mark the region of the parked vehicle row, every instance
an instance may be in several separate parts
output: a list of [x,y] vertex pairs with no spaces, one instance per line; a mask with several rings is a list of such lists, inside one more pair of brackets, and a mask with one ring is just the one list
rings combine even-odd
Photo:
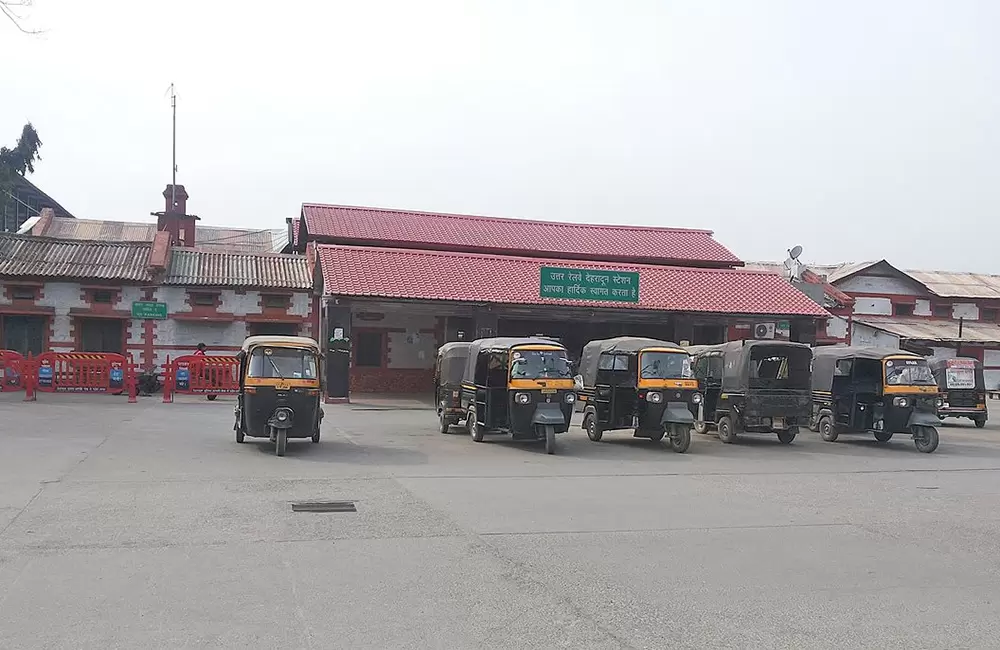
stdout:
[[881,443],[898,434],[911,436],[918,451],[929,454],[939,446],[937,424],[946,417],[969,417],[981,428],[987,419],[982,369],[974,359],[955,359],[931,364],[923,357],[906,351],[860,347],[820,347],[781,341],[737,341],[718,345],[682,347],[672,342],[640,337],[621,337],[590,342],[583,348],[578,375],[574,379],[565,347],[553,341],[539,338],[496,338],[450,343],[440,348],[434,374],[437,411],[442,433],[463,421],[471,437],[478,442],[491,435],[510,435],[516,440],[544,440],[546,451],[554,454],[556,435],[567,432],[576,400],[582,404],[582,426],[591,440],[599,443],[607,432],[630,430],[634,437],[666,442],[677,453],[688,451],[691,429],[703,434],[715,429],[721,442],[729,444],[746,434],[774,434],[784,445],[792,442],[804,427],[820,433],[822,440],[832,442],[842,435],[871,435]]

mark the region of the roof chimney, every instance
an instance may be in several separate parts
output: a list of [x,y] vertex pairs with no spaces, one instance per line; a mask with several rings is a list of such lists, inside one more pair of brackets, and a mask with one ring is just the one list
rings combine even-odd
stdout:
[[163,193],[165,200],[165,211],[151,213],[158,218],[157,225],[158,231],[165,231],[170,233],[170,246],[194,247],[196,242],[196,231],[195,222],[200,218],[186,213],[186,202],[189,197],[183,185],[174,185],[168,184]]

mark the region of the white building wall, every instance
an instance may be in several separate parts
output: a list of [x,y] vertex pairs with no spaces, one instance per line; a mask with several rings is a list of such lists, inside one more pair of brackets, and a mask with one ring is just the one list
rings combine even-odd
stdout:
[[931,305],[930,300],[924,299],[918,299],[915,301],[914,312],[914,316],[931,316],[932,314]]
[[832,316],[827,322],[827,329],[826,327],[827,336],[837,338],[846,338],[848,331],[848,321],[842,317]]
[[69,315],[70,308],[85,308],[89,306],[82,298],[82,291],[80,283],[53,282],[45,284],[42,297],[37,301],[37,305],[45,307],[52,307],[56,310],[51,319],[50,332],[50,339],[53,344],[63,343],[68,345],[52,345],[51,350],[59,352],[73,351],[72,319]]
[[925,293],[914,284],[903,279],[894,277],[877,277],[857,275],[835,283],[837,288],[848,293],[874,293],[900,295],[917,295]]
[[967,320],[979,320],[979,307],[974,303],[954,303],[952,307],[952,317],[955,319],[963,318]]
[[946,359],[955,358],[957,355],[957,351],[955,348],[947,347],[935,347],[931,346],[932,353],[932,357],[938,359]]
[[437,325],[437,318],[433,315],[390,312],[385,314],[382,319],[375,321],[359,319],[357,314],[352,314],[352,328],[396,329],[405,331],[388,331],[389,360],[387,368],[398,369],[429,369],[433,367],[437,346],[436,337],[434,331]]
[[899,349],[899,337],[895,335],[882,331],[860,323],[853,323],[851,341],[852,345],[863,346],[880,347],[894,349]]
[[858,297],[855,301],[853,313],[860,315],[893,315],[892,301],[888,298],[880,298]]

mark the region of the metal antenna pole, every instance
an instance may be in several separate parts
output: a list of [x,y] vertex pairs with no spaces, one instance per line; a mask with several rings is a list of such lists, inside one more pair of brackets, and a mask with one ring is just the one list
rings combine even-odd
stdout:
[[173,82],[170,87],[171,96],[172,118],[172,173],[171,196],[171,211],[174,211],[176,204],[176,176],[177,172],[176,155],[176,96]]

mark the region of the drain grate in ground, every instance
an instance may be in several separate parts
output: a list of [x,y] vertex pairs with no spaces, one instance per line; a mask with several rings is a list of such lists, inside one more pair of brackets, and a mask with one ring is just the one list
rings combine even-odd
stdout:
[[351,501],[330,501],[328,502],[307,502],[291,503],[292,512],[357,512],[355,502]]

